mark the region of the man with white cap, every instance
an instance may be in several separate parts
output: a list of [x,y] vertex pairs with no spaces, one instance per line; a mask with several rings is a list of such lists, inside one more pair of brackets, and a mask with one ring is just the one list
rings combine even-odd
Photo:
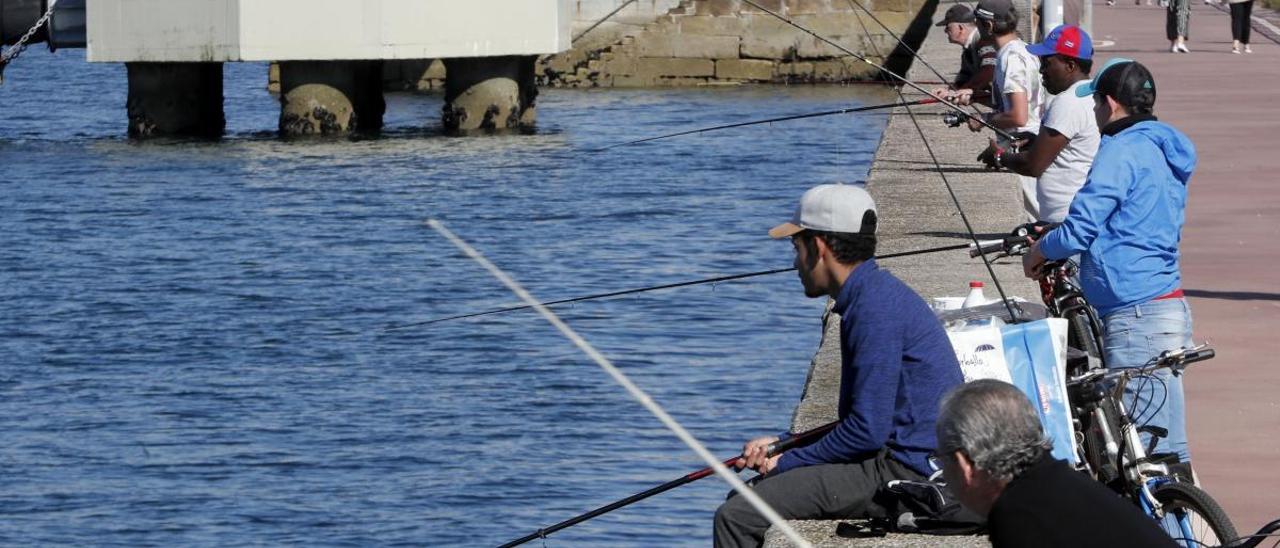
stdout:
[[[806,296],[835,298],[834,312],[841,315],[841,381],[838,409],[840,425],[813,444],[775,457],[766,456],[767,446],[781,438],[773,436],[758,438],[745,444],[738,468],[751,468],[763,474],[754,491],[786,519],[887,517],[888,511],[874,495],[890,480],[921,481],[934,472],[927,460],[936,447],[935,424],[941,395],[964,381],[948,337],[930,308],[914,291],[875,263],[877,212],[871,196],[861,186],[836,184],[816,186],[805,193],[791,221],[768,231],[773,239],[791,238],[796,266]],[[731,497],[716,511],[715,546],[760,546],[769,523],[740,497]]]

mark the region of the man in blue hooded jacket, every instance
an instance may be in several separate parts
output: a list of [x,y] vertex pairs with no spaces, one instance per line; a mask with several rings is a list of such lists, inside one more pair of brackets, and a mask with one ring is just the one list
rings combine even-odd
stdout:
[[[1024,258],[1024,270],[1029,277],[1036,277],[1045,260],[1061,260],[1081,253],[1080,280],[1083,293],[1104,320],[1105,358],[1110,368],[1141,367],[1163,351],[1191,345],[1191,313],[1182,291],[1179,264],[1179,245],[1189,182],[1197,161],[1194,146],[1184,134],[1152,115],[1157,92],[1150,72],[1142,64],[1117,57],[1109,61],[1091,83],[1076,88],[1079,96],[1093,95],[1101,142],[1086,182],[1074,198],[1063,223],[1043,236]],[[1157,444],[1156,453],[1176,453],[1184,463],[1189,463],[1182,379],[1164,369],[1158,376],[1162,382],[1131,382],[1126,390],[1126,407],[1138,423],[1167,429],[1168,435]]]

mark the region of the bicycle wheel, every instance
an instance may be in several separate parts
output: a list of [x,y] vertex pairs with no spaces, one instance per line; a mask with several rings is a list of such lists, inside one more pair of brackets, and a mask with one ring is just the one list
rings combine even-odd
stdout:
[[[1097,336],[1093,318],[1084,311],[1077,310],[1069,313],[1066,318],[1069,324],[1068,339],[1068,345],[1083,351],[1093,358],[1102,359],[1102,349],[1101,342]],[[1068,375],[1072,376],[1084,373],[1084,371],[1068,371]]]
[[1178,482],[1168,482],[1157,487],[1153,494],[1162,507],[1161,515],[1156,517],[1160,526],[1181,545],[1191,548],[1199,548],[1220,546],[1237,538],[1237,532],[1223,509],[1203,490],[1191,484]]

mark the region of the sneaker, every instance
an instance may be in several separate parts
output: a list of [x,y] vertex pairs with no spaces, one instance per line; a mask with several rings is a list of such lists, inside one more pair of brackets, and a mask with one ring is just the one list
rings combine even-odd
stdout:
[[1189,53],[1189,49],[1186,45],[1185,43],[1181,43],[1174,46],[1175,51],[1178,51],[1182,53]]
[[1249,54],[1253,53],[1249,45],[1246,44],[1244,48],[1244,53]]
[[1231,53],[1236,54],[1240,54],[1241,52],[1239,48],[1237,47],[1233,47],[1231,51]]

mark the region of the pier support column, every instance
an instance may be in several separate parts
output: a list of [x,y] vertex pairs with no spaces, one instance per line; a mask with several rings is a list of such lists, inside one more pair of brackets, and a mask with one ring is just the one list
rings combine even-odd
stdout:
[[502,56],[496,57],[446,59],[446,103],[443,109],[443,121],[445,129],[452,132],[464,132],[476,130],[497,130],[533,126],[536,120],[536,99],[538,92],[534,76],[536,56]]
[[385,110],[385,102],[382,92],[382,61],[288,61],[279,63],[281,113],[278,130],[285,136],[326,135],[340,135],[355,131],[375,132],[381,129]]
[[225,128],[225,118],[223,110],[223,63],[174,63],[126,63],[128,78],[128,93],[127,106],[129,121],[128,133],[130,137],[139,138],[162,136],[188,136],[216,138],[221,136]]

